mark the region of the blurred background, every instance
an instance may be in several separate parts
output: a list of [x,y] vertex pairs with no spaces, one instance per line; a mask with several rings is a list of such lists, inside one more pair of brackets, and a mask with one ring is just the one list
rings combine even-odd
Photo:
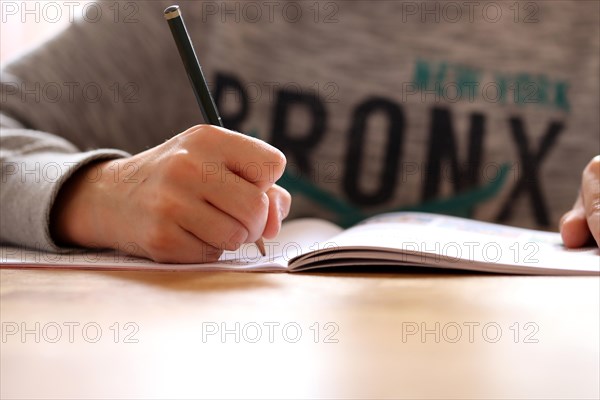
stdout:
[[28,1],[0,0],[0,65],[4,65],[25,52],[52,37],[68,26],[70,22],[82,15],[82,8],[91,0],[69,1]]

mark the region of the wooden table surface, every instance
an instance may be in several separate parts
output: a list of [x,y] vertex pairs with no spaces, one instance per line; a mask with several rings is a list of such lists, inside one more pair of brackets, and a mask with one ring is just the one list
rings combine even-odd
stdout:
[[280,397],[463,398],[599,398],[599,326],[600,280],[596,277],[528,277],[458,274],[398,274],[338,273],[314,274],[114,272],[1,269],[0,317],[2,322],[0,377],[1,398],[99,398]]

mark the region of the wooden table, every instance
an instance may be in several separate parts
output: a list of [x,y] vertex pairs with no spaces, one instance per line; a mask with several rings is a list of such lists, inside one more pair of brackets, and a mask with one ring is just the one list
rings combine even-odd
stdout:
[[304,397],[439,398],[599,398],[599,324],[600,282],[598,278],[524,277],[459,274],[315,274],[112,272],[1,269],[1,398],[75,398]]

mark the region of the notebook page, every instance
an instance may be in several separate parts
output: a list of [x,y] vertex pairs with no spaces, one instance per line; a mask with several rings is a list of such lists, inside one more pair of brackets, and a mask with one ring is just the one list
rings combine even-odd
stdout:
[[[570,272],[600,274],[600,252],[599,248],[565,249],[559,234],[513,227],[448,216],[418,213],[392,213],[374,217],[330,239],[339,248],[362,250],[355,255],[357,264],[361,263],[360,258],[374,260],[379,256],[390,259],[389,255],[383,256],[380,251],[386,249],[400,250],[411,257],[404,256],[398,253],[394,256],[399,262],[410,263],[426,264],[434,266],[501,272],[544,273],[553,270],[566,274]],[[335,260],[335,252],[325,257],[314,257],[320,260]],[[311,262],[305,258],[304,266]],[[510,266],[511,268],[497,268],[500,266]]]
[[206,270],[283,271],[287,270],[287,261],[302,252],[306,252],[318,245],[319,241],[324,241],[340,232],[341,228],[325,221],[314,219],[300,219],[284,223],[279,235],[274,240],[265,240],[266,257],[262,257],[254,244],[245,244],[236,251],[225,251],[217,263],[191,264],[176,264],[158,263],[142,258],[132,256],[122,252],[93,250],[64,253],[56,253],[6,246],[0,247],[0,268],[15,267],[108,270]]

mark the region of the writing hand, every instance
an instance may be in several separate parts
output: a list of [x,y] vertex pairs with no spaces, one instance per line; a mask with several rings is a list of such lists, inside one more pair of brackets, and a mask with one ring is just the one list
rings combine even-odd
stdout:
[[61,243],[86,247],[113,248],[160,262],[191,263],[216,261],[224,250],[235,250],[243,243],[255,242],[260,237],[272,238],[278,233],[282,221],[288,214],[291,201],[289,193],[274,183],[282,176],[286,163],[285,156],[277,149],[262,141],[222,128],[206,125],[197,125],[160,145],[128,158],[99,162],[81,169],[63,185],[53,208],[51,230],[55,239]]
[[585,168],[582,174],[581,187],[580,192],[572,209],[563,215],[560,222],[560,230],[565,246],[572,248],[584,246],[593,238],[600,248],[600,155],[593,158]]

